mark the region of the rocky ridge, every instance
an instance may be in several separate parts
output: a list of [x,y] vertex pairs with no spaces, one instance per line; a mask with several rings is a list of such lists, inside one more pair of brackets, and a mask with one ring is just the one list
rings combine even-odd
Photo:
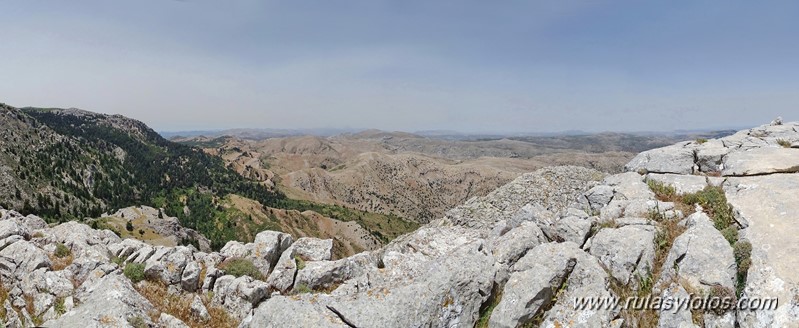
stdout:
[[[514,327],[631,327],[651,325],[661,327],[757,327],[790,326],[799,320],[799,286],[795,215],[799,213],[795,197],[799,188],[799,123],[774,124],[743,131],[717,140],[687,142],[638,154],[626,167],[628,172],[607,176],[595,170],[577,167],[550,167],[526,174],[485,196],[474,198],[447,212],[445,216],[391,242],[383,248],[332,261],[332,240],[293,237],[284,233],[263,231],[250,243],[229,242],[220,252],[201,252],[190,246],[153,246],[74,222],[48,227],[39,217],[0,210],[0,274],[7,296],[1,300],[7,328],[42,323],[46,326],[150,326],[179,327],[192,322],[201,322],[215,309],[222,309],[243,327]],[[626,312],[618,307],[575,309],[574,298],[622,297],[625,292],[672,297],[732,290],[742,282],[741,297],[779,297],[779,307],[773,310],[704,312],[663,312],[649,318]],[[672,186],[676,194],[688,194],[715,186],[721,188],[734,216],[730,225],[740,240],[751,244],[751,264],[740,282],[739,252],[716,224],[712,208],[690,208],[662,198],[657,186]],[[190,314],[168,313],[140,292],[155,280],[171,293],[193,299]],[[142,265],[146,281],[132,283],[123,273],[121,266]],[[230,263],[238,258],[250,261],[258,272],[235,276]],[[67,247],[72,261],[67,266],[56,254]],[[673,238],[663,237],[666,231],[677,231]]]

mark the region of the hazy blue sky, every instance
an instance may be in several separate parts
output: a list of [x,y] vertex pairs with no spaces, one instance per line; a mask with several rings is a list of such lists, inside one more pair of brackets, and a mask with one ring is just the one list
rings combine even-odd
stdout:
[[0,101],[19,106],[75,107],[137,118],[160,130],[254,127],[286,128],[345,127],[403,130],[447,129],[464,131],[659,130],[757,125],[781,115],[789,121],[799,117],[799,1],[656,1],[331,1],[104,1],[4,1],[0,2]]

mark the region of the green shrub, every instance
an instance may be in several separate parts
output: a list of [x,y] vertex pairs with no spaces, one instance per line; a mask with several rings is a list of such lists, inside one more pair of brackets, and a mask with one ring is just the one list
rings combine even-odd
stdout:
[[721,233],[728,242],[732,245],[733,245],[737,242],[738,238],[738,232],[737,228],[733,225],[732,225],[721,230]]
[[65,304],[65,298],[63,297],[58,297],[55,301],[54,308],[55,312],[60,316],[67,312]]
[[116,264],[120,267],[123,267],[123,265],[125,261],[125,259],[118,257],[112,257],[111,262]]
[[734,254],[736,261],[741,261],[751,257],[752,247],[751,243],[748,241],[739,241],[733,245]]
[[260,272],[250,260],[241,258],[234,258],[224,262],[221,267],[226,273],[237,277],[245,276],[249,276],[255,279],[262,280],[262,276]]
[[301,257],[297,256],[294,257],[296,258],[294,258],[296,262],[297,268],[299,270],[301,270],[305,268],[305,262]]
[[303,284],[298,284],[296,288],[293,289],[293,293],[296,294],[311,293],[313,292],[307,285]]
[[741,295],[745,287],[748,276],[748,271],[751,265],[751,258],[752,246],[750,242],[746,241],[738,241],[733,245],[734,256],[737,264],[736,285],[736,291],[737,295]]
[[677,195],[675,187],[663,183],[655,180],[650,179],[647,180],[647,184],[651,191],[653,191],[658,198],[663,201],[671,201]]
[[63,244],[61,243],[56,243],[56,249],[54,255],[59,258],[65,258],[71,255],[71,250]]
[[125,267],[123,272],[126,277],[130,279],[133,283],[137,283],[145,279],[144,270],[146,265],[139,263],[127,263]]
[[692,205],[700,204],[712,219],[716,228],[721,231],[734,223],[734,215],[731,207],[727,202],[724,192],[721,187],[712,186],[708,186],[698,192],[684,195],[682,200],[685,204],[694,206]]
[[708,140],[704,138],[699,138],[694,141],[699,144],[703,144],[707,142]]
[[787,140],[782,139],[778,139],[777,142],[779,145],[785,148],[791,148],[791,142]]

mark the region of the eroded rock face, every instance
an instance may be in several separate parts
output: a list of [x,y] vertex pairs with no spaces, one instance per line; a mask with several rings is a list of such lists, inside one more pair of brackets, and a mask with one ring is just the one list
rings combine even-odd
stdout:
[[632,282],[636,287],[639,280],[648,277],[653,271],[655,248],[654,250],[655,227],[647,225],[631,225],[613,229],[602,229],[594,236],[591,246],[590,253],[596,257],[610,272],[612,276],[625,286]]
[[[185,324],[168,312],[152,317],[153,306],[134,289],[116,262],[144,264],[145,275],[166,285],[168,291],[191,300],[191,316],[208,321],[212,312],[199,297],[213,294],[210,305],[224,309],[244,327],[472,327],[496,299],[497,303],[489,318],[490,327],[516,327],[539,319],[543,327],[619,327],[638,323],[621,321],[619,309],[575,309],[575,298],[610,298],[618,287],[641,290],[641,277],[652,274],[658,235],[667,219],[685,229],[667,252],[654,294],[674,298],[687,298],[688,290],[708,293],[712,285],[735,289],[737,267],[731,246],[704,213],[697,212],[684,219],[674,203],[659,201],[647,184],[647,179],[674,186],[678,194],[696,192],[709,185],[722,186],[735,215],[740,238],[751,242],[753,250],[744,297],[780,297],[778,309],[702,315],[707,327],[756,327],[789,326],[799,320],[799,287],[795,215],[799,185],[799,174],[791,173],[792,149],[784,146],[799,141],[798,124],[787,123],[748,130],[717,140],[684,143],[641,154],[627,166],[632,171],[607,177],[593,170],[569,167],[550,168],[527,174],[483,198],[475,198],[412,233],[397,238],[382,249],[331,262],[332,239],[294,238],[287,234],[268,231],[259,233],[252,243],[231,242],[220,252],[199,252],[191,247],[153,246],[73,222],[48,227],[35,217],[0,209],[0,275],[10,296],[3,304],[6,326],[32,326],[34,318],[46,320],[45,326],[130,326],[141,323],[154,326],[181,327]],[[227,275],[221,265],[235,258],[251,260],[265,281]],[[693,327],[690,311],[660,312],[658,327]],[[56,244],[63,244],[72,252],[73,262],[65,268],[54,272]]]
[[57,319],[46,322],[43,326],[52,327],[133,327],[130,322],[136,320],[152,325],[149,318],[149,312],[154,310],[153,306],[146,299],[136,292],[129,280],[120,274],[109,274],[95,282],[88,294],[81,300],[81,304],[74,309],[65,313]]
[[547,244],[538,247],[529,252],[518,264],[513,266],[511,275],[504,287],[501,300],[490,316],[489,325],[493,327],[516,327],[529,322],[538,314],[543,312],[545,308],[550,306],[555,296],[569,277],[574,269],[577,259],[569,254],[560,254],[556,252],[562,251],[551,244]]
[[736,266],[733,250],[729,243],[715,227],[708,220],[697,220],[696,224],[691,227],[676,239],[663,265],[661,281],[668,281],[675,276],[688,281],[694,288],[698,288],[708,292],[711,286],[718,285],[734,290]]

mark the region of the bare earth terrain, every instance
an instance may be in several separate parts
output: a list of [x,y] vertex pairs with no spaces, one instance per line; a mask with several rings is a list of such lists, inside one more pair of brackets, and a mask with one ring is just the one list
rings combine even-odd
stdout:
[[445,211],[473,197],[482,196],[527,172],[552,165],[578,165],[610,173],[620,172],[623,166],[638,152],[681,140],[692,140],[702,136],[692,135],[649,136],[611,133],[581,136],[519,137],[505,138],[497,137],[443,136],[428,137],[407,133],[370,130],[358,133],[347,133],[329,137],[311,136],[295,136],[260,139],[244,139],[254,135],[178,138],[173,140],[201,147],[210,154],[220,156],[232,168],[246,177],[260,181],[272,188],[277,188],[291,197],[344,206],[375,213],[392,214],[413,221],[424,223],[443,216]]

